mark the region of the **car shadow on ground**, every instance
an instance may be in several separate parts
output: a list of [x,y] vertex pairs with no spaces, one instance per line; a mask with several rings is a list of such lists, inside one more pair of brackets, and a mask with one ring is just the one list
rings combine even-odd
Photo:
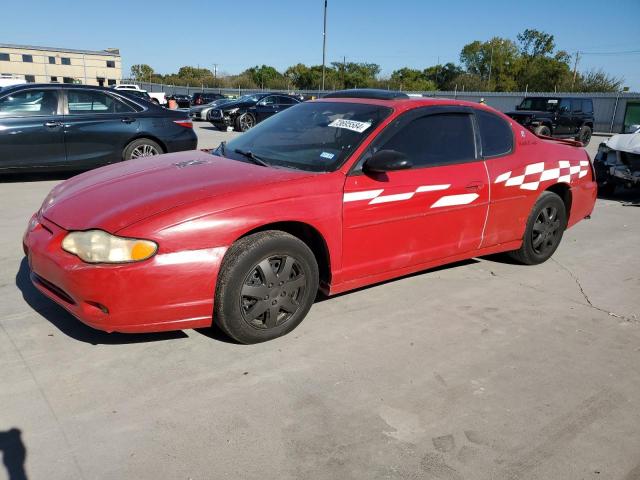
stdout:
[[626,189],[618,188],[613,194],[605,195],[599,192],[597,198],[602,199],[616,201],[620,203],[624,206],[640,206],[640,188]]
[[20,183],[59,180],[66,180],[84,171],[76,170],[72,171],[68,171],[46,172],[14,173],[16,174],[0,174],[0,183]]
[[178,331],[138,334],[108,333],[96,330],[83,324],[64,309],[41,293],[34,287],[31,281],[27,259],[23,258],[15,278],[15,283],[28,305],[60,331],[73,339],[94,345],[102,344],[109,345],[126,344],[178,339],[189,337],[182,331]]

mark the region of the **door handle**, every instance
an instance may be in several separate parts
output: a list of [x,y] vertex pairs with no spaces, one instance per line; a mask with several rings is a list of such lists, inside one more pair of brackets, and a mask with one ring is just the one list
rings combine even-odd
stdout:
[[129,124],[134,122],[135,120],[135,118],[130,117],[126,117],[121,119],[122,122],[125,123]]
[[475,191],[481,190],[484,186],[484,183],[480,181],[475,181],[468,184],[467,184],[465,188],[468,190]]
[[45,128],[46,127],[51,128],[59,127],[63,125],[62,122],[54,121],[48,121],[44,123]]

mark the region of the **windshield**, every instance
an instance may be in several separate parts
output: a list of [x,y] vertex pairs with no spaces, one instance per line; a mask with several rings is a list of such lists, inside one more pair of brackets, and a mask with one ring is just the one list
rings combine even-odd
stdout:
[[259,124],[247,132],[229,141],[222,152],[220,147],[215,153],[246,162],[246,156],[237,152],[250,152],[269,165],[319,172],[333,171],[340,167],[349,156],[360,144],[391,112],[391,108],[375,105],[325,101],[302,103],[287,109]]
[[559,98],[527,98],[522,101],[518,109],[524,110],[547,111],[554,111],[557,109],[559,102]]

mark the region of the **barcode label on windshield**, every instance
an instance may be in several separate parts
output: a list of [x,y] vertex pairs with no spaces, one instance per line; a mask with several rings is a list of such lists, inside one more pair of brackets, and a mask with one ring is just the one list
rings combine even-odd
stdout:
[[371,122],[363,122],[351,120],[340,119],[336,119],[329,124],[330,127],[341,128],[351,130],[356,132],[361,133],[371,126]]

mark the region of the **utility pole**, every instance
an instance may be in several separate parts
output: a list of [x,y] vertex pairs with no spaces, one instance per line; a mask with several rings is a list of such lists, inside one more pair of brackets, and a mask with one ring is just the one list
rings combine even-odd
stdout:
[[217,76],[217,69],[218,65],[217,63],[213,63],[213,73],[214,85],[215,87]]
[[581,52],[577,51],[574,65],[573,76],[571,90],[573,91],[577,75],[577,68],[579,60],[580,54],[580,53]]
[[324,0],[324,13],[323,36],[323,42],[322,65],[322,82],[321,87],[324,92],[325,86],[325,71],[326,49],[326,32],[327,10],[327,0]]
[[342,77],[342,87],[343,89],[346,88],[345,83],[346,65],[346,56],[343,56],[343,60]]

